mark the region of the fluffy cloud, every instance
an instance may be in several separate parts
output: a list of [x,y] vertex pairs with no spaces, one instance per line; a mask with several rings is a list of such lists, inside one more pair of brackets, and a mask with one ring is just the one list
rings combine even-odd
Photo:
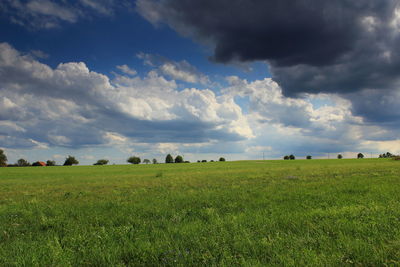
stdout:
[[[180,143],[207,142],[211,140],[239,140],[250,137],[252,133],[240,108],[231,97],[220,97],[210,90],[201,90],[190,88],[178,91],[176,81],[167,80],[154,71],[150,71],[144,78],[118,75],[111,82],[107,76],[89,70],[84,63],[61,63],[54,69],[37,61],[28,55],[23,55],[7,44],[2,43],[0,47],[0,84],[1,118],[0,131],[6,136],[13,134],[17,138],[26,139],[57,146],[79,147],[93,145],[100,145],[127,140],[143,143]],[[17,141],[5,138],[5,146],[13,146]],[[34,146],[35,142],[21,142],[28,146]]]

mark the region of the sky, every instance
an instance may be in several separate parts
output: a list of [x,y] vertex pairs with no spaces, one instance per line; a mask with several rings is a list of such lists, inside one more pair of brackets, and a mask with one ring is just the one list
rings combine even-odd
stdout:
[[400,0],[278,0],[202,0],[96,0],[55,1],[49,0],[2,0],[0,4],[0,146],[12,164],[22,157],[30,162],[52,160],[61,165],[68,155],[74,155],[83,164],[92,164],[102,158],[109,159],[111,164],[125,164],[128,157],[133,155],[163,162],[167,154],[183,155],[186,160],[217,160],[222,156],[228,160],[277,159],[293,153],[299,160],[311,154],[314,158],[336,157],[340,152],[345,158],[354,158],[360,152],[371,158],[385,152],[400,154]]

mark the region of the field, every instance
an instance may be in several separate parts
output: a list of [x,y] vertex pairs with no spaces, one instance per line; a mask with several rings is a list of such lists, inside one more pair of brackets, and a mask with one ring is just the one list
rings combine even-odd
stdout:
[[400,161],[385,159],[344,160],[249,161],[180,164],[10,168],[0,168],[0,266],[71,266],[84,265],[107,266],[167,266],[230,265],[253,266],[278,265],[336,266],[349,265],[400,265]]

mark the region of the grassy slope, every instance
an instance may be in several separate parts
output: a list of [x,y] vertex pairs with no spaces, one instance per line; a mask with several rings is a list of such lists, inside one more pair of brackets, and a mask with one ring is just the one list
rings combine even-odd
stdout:
[[400,162],[382,159],[365,159],[361,160],[327,160],[265,161],[125,166],[100,166],[29,168],[0,168],[0,265],[145,265],[230,265],[235,264],[252,266],[269,264],[280,265],[326,265],[361,264],[365,265],[400,264]]

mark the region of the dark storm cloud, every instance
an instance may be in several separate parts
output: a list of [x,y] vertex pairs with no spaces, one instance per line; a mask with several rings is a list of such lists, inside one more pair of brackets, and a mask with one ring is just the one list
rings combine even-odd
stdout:
[[392,11],[396,1],[356,1],[344,0],[340,1],[282,0],[255,0],[251,1],[231,0],[207,0],[203,1],[187,0],[166,0],[162,1],[138,0],[138,8],[142,15],[154,22],[164,21],[177,30],[185,34],[189,34],[196,38],[211,41],[215,44],[215,59],[220,62],[225,62],[237,59],[242,61],[263,60],[270,60],[280,66],[288,66],[300,64],[325,65],[336,61],[338,57],[350,50],[361,36],[360,19],[367,16],[375,16],[385,21]]
[[[382,93],[398,90],[400,62],[399,48],[400,44],[400,0],[394,0],[272,0],[254,0],[250,1],[234,0],[206,0],[202,1],[190,0],[137,0],[137,8],[139,13],[154,24],[164,22],[181,34],[212,46],[214,50],[213,59],[218,62],[265,60],[269,62],[273,79],[278,82],[286,96],[295,96],[304,93],[340,93],[355,103],[354,112],[372,120],[377,120],[377,118],[369,118],[372,114],[359,103],[365,100],[346,94],[368,90],[382,90]],[[385,108],[379,103],[375,103],[375,108]],[[368,98],[371,94],[362,94],[364,95]]]

